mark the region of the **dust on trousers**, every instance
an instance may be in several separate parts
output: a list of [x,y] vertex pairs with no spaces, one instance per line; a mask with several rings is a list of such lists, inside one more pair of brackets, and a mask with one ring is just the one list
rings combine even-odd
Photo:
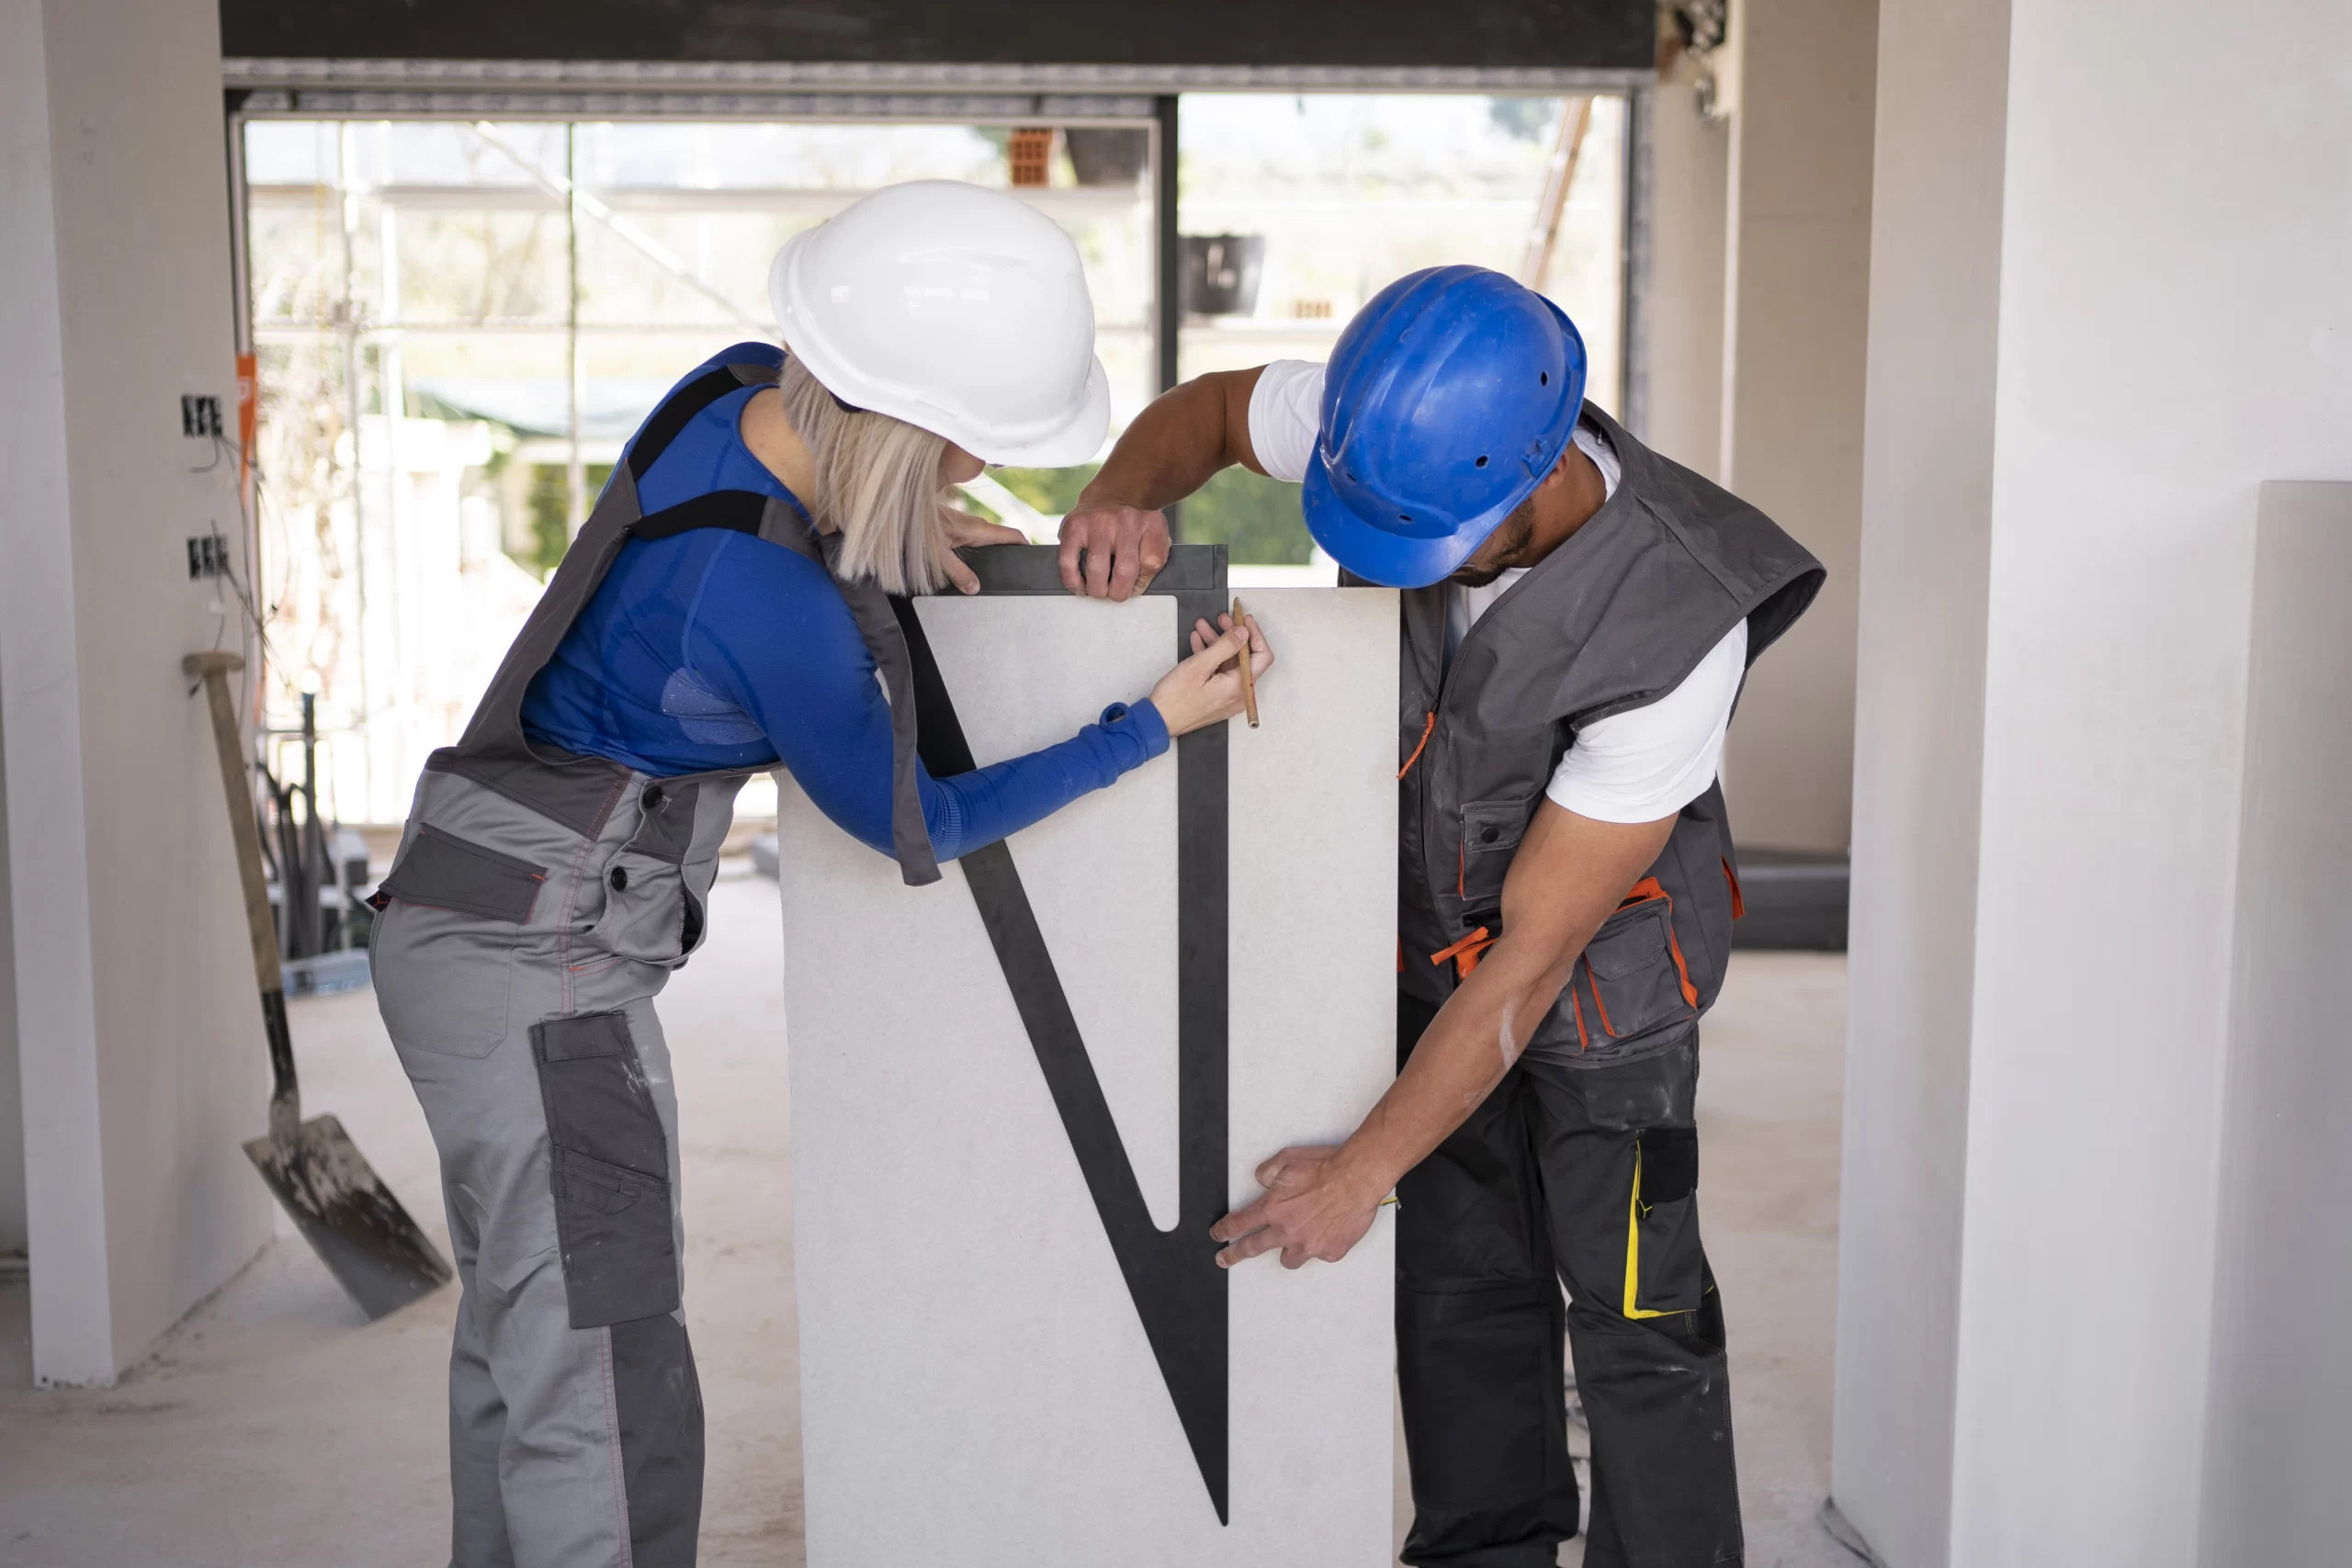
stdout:
[[682,1307],[676,1108],[668,1052],[650,1000],[702,939],[702,911],[741,776],[657,781],[611,766],[604,794],[582,799],[576,780],[531,807],[532,770],[496,772],[499,790],[453,771],[426,771],[390,877],[371,951],[378,1002],[435,1139],[461,1292],[449,1369],[454,1568],[684,1568],[695,1561],[703,1479],[703,1408]]
[[[1396,1326],[1401,1392],[1416,1517],[1402,1557],[1419,1568],[1551,1568],[1559,1541],[1577,1533],[1578,1493],[1567,1450],[1562,1339],[1568,1341],[1591,1440],[1592,1495],[1584,1561],[1589,1568],[1701,1568],[1743,1562],[1721,1303],[1701,1244],[1696,1207],[1698,1153],[1691,1107],[1698,1072],[1696,1025],[1621,1055],[1533,1044],[1475,1114],[1398,1184]],[[1438,1010],[1408,994],[1398,998],[1399,1067]]]

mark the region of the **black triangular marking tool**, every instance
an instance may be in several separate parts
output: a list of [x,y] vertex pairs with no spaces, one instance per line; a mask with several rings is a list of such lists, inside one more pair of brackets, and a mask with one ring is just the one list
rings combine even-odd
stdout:
[[[1218,724],[1178,739],[1179,1220],[1173,1231],[1159,1231],[1152,1220],[1008,846],[1001,841],[962,856],[962,868],[1221,1525],[1228,1521],[1228,1328],[1226,1271],[1216,1267],[1209,1229],[1227,1211],[1228,950],[1227,727]],[[911,660],[922,761],[935,777],[969,771],[974,761],[942,675],[910,602],[892,600]],[[1187,628],[1227,609],[1224,546],[1177,546],[1148,592],[1177,599],[1179,658],[1189,652]],[[986,594],[1062,593],[1054,550],[1048,547],[993,547],[967,553]]]

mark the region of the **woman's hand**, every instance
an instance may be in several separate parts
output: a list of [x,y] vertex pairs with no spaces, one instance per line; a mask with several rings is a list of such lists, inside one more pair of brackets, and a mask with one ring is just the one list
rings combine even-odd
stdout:
[[978,592],[980,585],[972,569],[951,552],[961,547],[1028,543],[1026,536],[1009,526],[993,523],[956,508],[944,506],[940,510],[942,534],[945,549],[944,570],[959,591],[968,595]]
[[1220,615],[1215,628],[1204,619],[1197,620],[1189,638],[1195,652],[1174,668],[1154,688],[1149,696],[1172,738],[1232,717],[1243,708],[1238,660],[1246,645],[1254,680],[1262,680],[1274,662],[1272,652],[1254,617],[1246,617],[1246,626],[1237,629],[1230,615]]

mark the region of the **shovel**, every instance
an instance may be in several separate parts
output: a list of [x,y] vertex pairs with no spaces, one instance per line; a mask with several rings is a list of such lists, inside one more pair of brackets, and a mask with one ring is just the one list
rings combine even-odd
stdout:
[[240,655],[218,651],[190,655],[182,660],[185,673],[201,677],[207,690],[237,859],[273,1073],[268,1134],[243,1145],[263,1178],[322,1261],[371,1320],[378,1319],[447,1283],[452,1270],[331,1114],[303,1120],[288,1021],[277,934],[265,887],[258,829],[226,676],[244,667]]

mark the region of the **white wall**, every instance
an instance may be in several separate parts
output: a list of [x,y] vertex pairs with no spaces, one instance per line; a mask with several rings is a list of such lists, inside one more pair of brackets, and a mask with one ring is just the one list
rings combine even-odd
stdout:
[[2242,830],[2212,1347],[2201,1563],[2323,1563],[2344,1551],[2339,1494],[2352,1452],[2343,1414],[2352,1407],[2352,1357],[2343,1353],[2344,1325],[2352,1319],[2352,1250],[2341,1243],[2352,1208],[2352,1056],[2343,1048],[2352,1001],[2351,836],[2345,808],[2345,779],[2352,771],[2352,639],[2345,634],[2344,591],[2352,581],[2352,483],[2266,484],[2259,502]]
[[2352,11],[2333,0],[2244,0],[2226,18],[2190,0],[2019,0],[2013,9],[1994,491],[1982,861],[1953,1519],[1954,1561],[2189,1562],[2197,1541],[2218,1155],[2256,495],[2264,479],[2352,477]]
[[241,638],[209,587],[186,580],[184,540],[215,524],[238,538],[233,460],[199,476],[210,449],[180,435],[179,394],[209,391],[233,414],[233,365],[217,12],[210,0],[6,0],[0,6],[0,141],[6,219],[0,231],[0,523],[10,561],[0,580],[0,725],[5,725],[17,1029],[23,1089],[36,1377],[51,1382],[106,1382],[253,1254],[269,1235],[268,1198],[238,1145],[264,1124],[265,1056],[208,722],[177,668],[184,652]]
[[[1892,1565],[2197,1562],[2207,1429],[2257,488],[2265,479],[2352,476],[2352,14],[2332,0],[2251,0],[2224,17],[2188,0],[2012,0],[2006,39],[1977,7],[1887,0],[1881,189],[1917,192],[1881,211],[1873,288],[1909,293],[1873,316],[1862,668],[1887,686],[1864,700],[1862,892],[1854,961],[1856,1097],[1849,1101],[1842,1276],[1838,1496]],[[1932,1381],[1899,1365],[1883,1320],[1943,1309],[1954,1223],[1946,1162],[1918,1159],[1906,1134],[1948,1150],[1962,1076],[1967,1091],[1950,1486],[1871,1453],[1936,1428]],[[1982,671],[1981,795],[1967,820],[1968,715],[1907,711],[1960,697]],[[1969,900],[1968,877],[1919,839],[1973,839],[1973,922],[1938,910]],[[1980,376],[1985,319],[1993,322],[1991,441],[1966,378]],[[1966,624],[1982,613],[1984,660],[1968,669]],[[1983,165],[1998,156],[2001,188],[1988,200]],[[1887,1250],[1910,1224],[1917,1255]],[[1964,1024],[1954,978],[1968,964]]]
[[1724,776],[1736,833],[1747,843],[1843,852],[1849,842],[1857,592],[1877,0],[1740,0],[1732,6],[1731,101],[1722,482],[1766,512],[1824,560],[1830,578],[1814,606],[1750,677],[1725,753]]
[[2002,0],[1956,7],[1933,0],[1887,0],[1881,16],[1860,589],[1849,1018],[1832,1493],[1849,1518],[1898,1568],[1946,1562],[1973,974],[1986,597],[1988,587],[2007,20]]

